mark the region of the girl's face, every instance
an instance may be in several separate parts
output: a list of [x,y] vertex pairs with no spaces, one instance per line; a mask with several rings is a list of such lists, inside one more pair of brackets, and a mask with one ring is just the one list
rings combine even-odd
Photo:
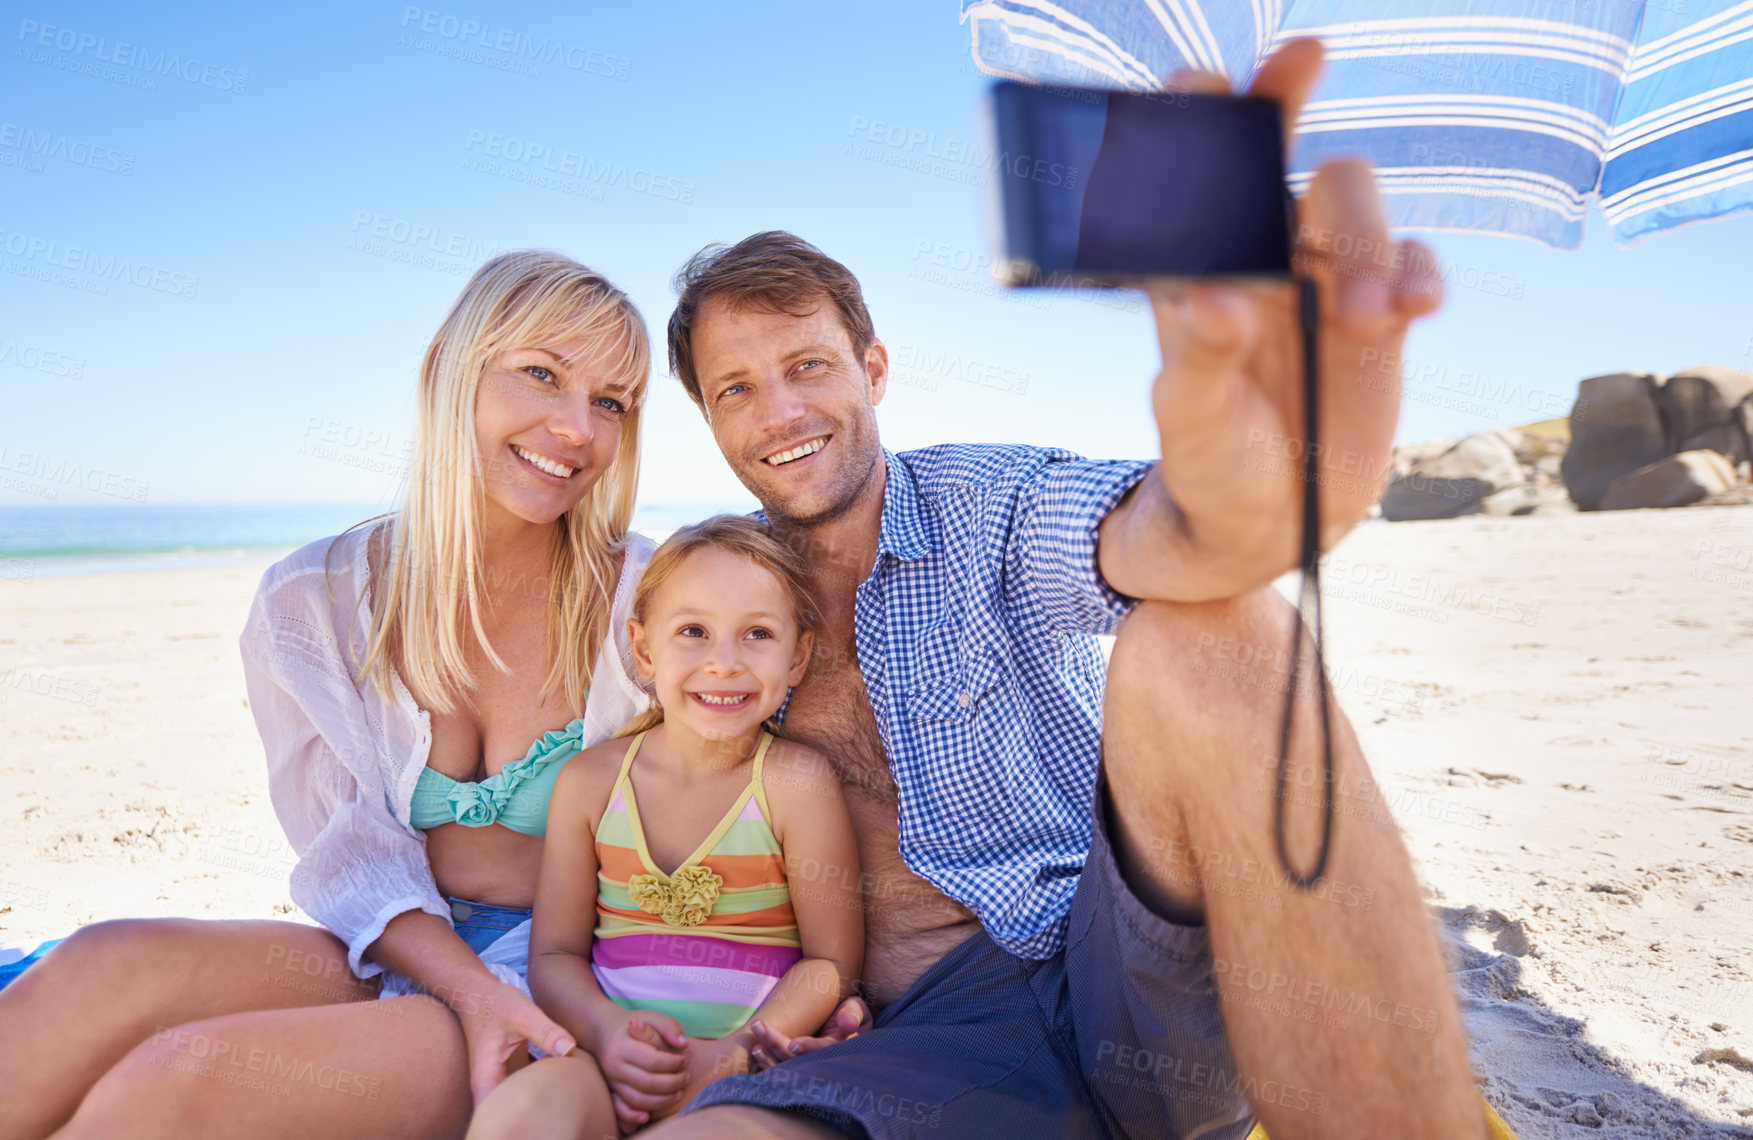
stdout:
[[509,350],[489,360],[478,388],[475,406],[476,436],[488,513],[499,522],[515,519],[533,523],[551,523],[580,501],[614,461],[630,400],[626,387],[601,360],[588,359],[586,340],[578,339],[562,344]]
[[634,655],[641,676],[654,684],[667,721],[678,722],[707,739],[727,739],[748,734],[779,709],[790,687],[801,682],[811,656],[812,634],[799,634],[791,598],[774,574],[746,558],[713,546],[692,552],[652,597],[646,619],[629,623]]

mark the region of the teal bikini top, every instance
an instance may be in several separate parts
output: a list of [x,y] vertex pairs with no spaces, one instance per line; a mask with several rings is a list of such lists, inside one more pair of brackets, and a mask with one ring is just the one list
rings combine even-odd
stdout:
[[576,719],[562,729],[546,733],[532,745],[525,757],[480,782],[459,782],[429,766],[422,769],[414,789],[411,806],[411,825],[422,830],[453,822],[476,828],[498,823],[514,831],[538,837],[545,835],[547,809],[554,781],[567,760],[582,750],[583,720]]

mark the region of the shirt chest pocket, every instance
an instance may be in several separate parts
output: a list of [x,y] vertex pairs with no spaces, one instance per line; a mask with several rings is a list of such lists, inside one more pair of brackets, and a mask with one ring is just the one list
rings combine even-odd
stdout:
[[919,786],[912,790],[926,802],[929,811],[1007,831],[1016,812],[1029,810],[1016,802],[1041,772],[1038,733],[1012,667],[1000,650],[987,646],[968,654],[948,677],[922,684],[909,694],[908,706],[918,738]]

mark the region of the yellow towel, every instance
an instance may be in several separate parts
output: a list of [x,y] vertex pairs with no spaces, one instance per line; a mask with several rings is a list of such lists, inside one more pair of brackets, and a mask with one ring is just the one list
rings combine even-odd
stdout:
[[[1514,1134],[1502,1120],[1489,1103],[1482,1100],[1482,1106],[1485,1112],[1490,1140],[1517,1140]],[[1262,1125],[1256,1124],[1246,1140],[1269,1140]]]

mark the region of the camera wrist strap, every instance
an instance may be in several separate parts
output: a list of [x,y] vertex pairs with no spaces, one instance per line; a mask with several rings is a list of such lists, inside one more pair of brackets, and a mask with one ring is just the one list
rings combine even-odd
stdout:
[[[1319,293],[1315,281],[1307,277],[1296,278],[1302,359],[1304,425],[1302,467],[1303,499],[1298,606],[1293,626],[1284,711],[1273,792],[1273,824],[1277,855],[1291,883],[1304,891],[1313,888],[1326,872],[1333,826],[1333,765],[1329,704],[1322,650],[1320,567],[1320,520],[1318,456],[1319,365],[1318,350]],[[1322,767],[1321,793],[1322,819],[1320,842],[1312,868],[1305,872],[1297,869],[1290,855],[1285,830],[1285,802],[1289,794],[1289,761],[1305,625],[1311,629],[1311,658],[1320,715]]]

